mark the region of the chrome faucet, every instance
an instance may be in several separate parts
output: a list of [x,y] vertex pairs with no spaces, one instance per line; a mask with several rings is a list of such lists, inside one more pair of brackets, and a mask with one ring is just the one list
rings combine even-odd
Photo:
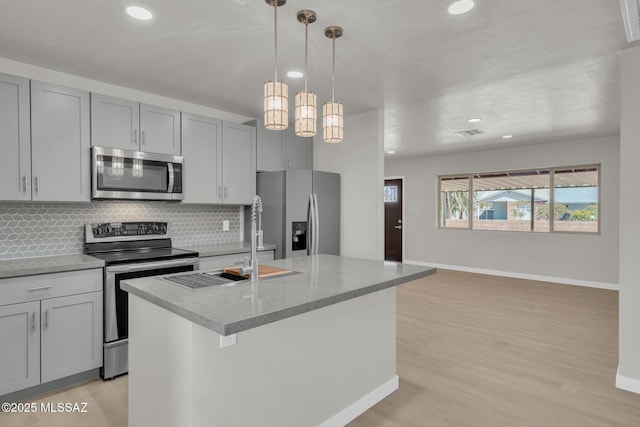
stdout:
[[245,274],[250,273],[251,282],[258,282],[258,267],[257,250],[264,250],[262,225],[261,223],[262,203],[261,199],[257,194],[253,199],[251,207],[251,259],[249,265],[241,267],[240,270],[241,274]]

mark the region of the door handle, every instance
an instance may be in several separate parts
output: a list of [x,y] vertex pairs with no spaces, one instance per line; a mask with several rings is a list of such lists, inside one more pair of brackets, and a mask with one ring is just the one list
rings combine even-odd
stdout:
[[402,229],[402,226],[400,225],[398,225],[393,227],[396,229]]

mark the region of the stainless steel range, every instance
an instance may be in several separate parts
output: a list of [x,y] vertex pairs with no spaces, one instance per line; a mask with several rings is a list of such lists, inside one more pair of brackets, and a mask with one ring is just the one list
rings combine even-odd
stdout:
[[128,293],[120,289],[120,281],[129,279],[197,270],[199,265],[198,252],[173,248],[168,234],[168,224],[164,222],[121,222],[115,223],[86,224],[85,229],[85,253],[105,261],[104,286],[104,364],[102,371],[102,378],[109,379],[128,372]]

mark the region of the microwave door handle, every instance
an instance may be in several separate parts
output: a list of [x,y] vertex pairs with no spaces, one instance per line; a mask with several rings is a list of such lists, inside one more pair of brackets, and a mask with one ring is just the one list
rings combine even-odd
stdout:
[[168,179],[168,187],[167,192],[169,193],[173,193],[174,181],[174,174],[173,163],[167,163]]

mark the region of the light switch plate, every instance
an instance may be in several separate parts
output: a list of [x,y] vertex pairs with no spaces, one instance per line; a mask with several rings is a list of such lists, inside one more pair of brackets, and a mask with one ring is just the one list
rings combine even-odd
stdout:
[[229,220],[223,220],[223,231],[229,231]]

